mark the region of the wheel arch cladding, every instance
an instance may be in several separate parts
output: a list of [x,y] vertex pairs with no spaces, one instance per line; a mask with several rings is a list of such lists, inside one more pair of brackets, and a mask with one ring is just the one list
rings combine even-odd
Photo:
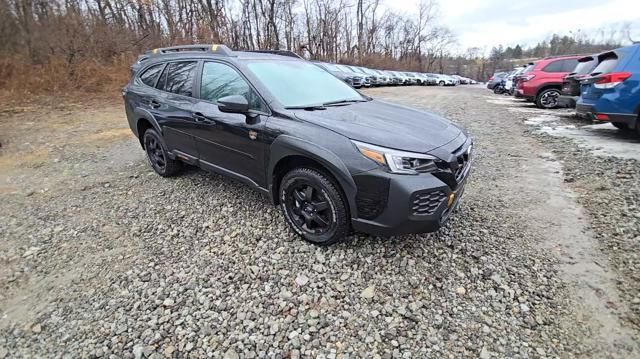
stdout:
[[279,202],[279,180],[282,176],[285,169],[289,169],[291,165],[304,165],[319,166],[318,169],[326,171],[328,175],[332,176],[344,196],[348,204],[350,212],[352,216],[356,213],[355,201],[355,197],[357,190],[355,183],[349,171],[343,161],[334,153],[313,143],[297,138],[285,135],[281,135],[271,144],[269,164],[267,170],[268,185],[272,200],[276,206]]
[[546,84],[540,88],[538,90],[536,94],[536,98],[544,91],[548,89],[556,89],[561,91],[562,89],[562,84],[554,83],[550,83],[552,84]]
[[136,124],[136,129],[137,133],[136,134],[142,146],[143,145],[142,140],[142,136],[144,132],[149,128],[154,128],[162,136],[162,131],[160,126],[151,113],[143,109],[137,108],[135,111],[135,115],[137,119]]

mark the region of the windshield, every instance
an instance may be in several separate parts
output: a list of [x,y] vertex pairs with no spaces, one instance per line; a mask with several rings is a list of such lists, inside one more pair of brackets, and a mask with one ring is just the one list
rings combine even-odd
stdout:
[[365,101],[362,96],[350,86],[313,64],[303,61],[279,61],[257,61],[248,63],[247,67],[260,81],[278,101],[286,107],[296,107],[325,104],[331,102],[344,101]]

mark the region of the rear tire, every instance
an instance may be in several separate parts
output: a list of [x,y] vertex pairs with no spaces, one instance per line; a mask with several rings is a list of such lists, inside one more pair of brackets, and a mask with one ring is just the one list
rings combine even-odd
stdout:
[[445,82],[443,81],[441,81],[437,84],[440,86],[445,86]]
[[291,228],[305,240],[318,245],[330,245],[344,238],[349,233],[349,217],[345,201],[337,185],[325,174],[313,168],[295,168],[286,174],[282,179],[279,192],[280,204],[284,217]]
[[166,145],[162,137],[152,127],[144,131],[143,140],[145,150],[149,163],[156,173],[164,177],[170,177],[176,175],[182,168],[182,162],[178,160],[174,160],[169,157],[169,153]]
[[632,130],[626,123],[616,122],[612,122],[612,125],[616,127],[618,129],[622,131],[628,131]]
[[558,107],[558,101],[560,94],[560,90],[555,88],[549,88],[551,89],[546,89],[539,93],[535,101],[537,107],[541,109],[552,109]]

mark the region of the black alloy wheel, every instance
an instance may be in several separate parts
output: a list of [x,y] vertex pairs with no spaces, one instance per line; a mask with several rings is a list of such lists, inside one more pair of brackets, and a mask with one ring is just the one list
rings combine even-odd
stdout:
[[539,94],[536,103],[537,107],[544,109],[552,109],[557,107],[560,94],[560,90],[556,89],[547,89]]
[[143,140],[145,152],[146,152],[148,160],[155,172],[162,176],[167,177],[171,176],[177,173],[181,168],[182,163],[178,160],[174,160],[169,157],[166,147],[162,139],[154,129],[147,129],[144,134]]
[[286,219],[292,229],[306,240],[316,244],[328,245],[334,243],[348,234],[349,226],[348,217],[345,203],[337,187],[329,177],[320,171],[309,168],[298,168],[287,173],[281,181],[280,192],[280,200],[282,209]]

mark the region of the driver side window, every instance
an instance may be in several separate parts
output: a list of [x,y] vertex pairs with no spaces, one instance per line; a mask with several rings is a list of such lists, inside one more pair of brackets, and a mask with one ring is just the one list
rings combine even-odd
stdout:
[[245,80],[236,70],[229,66],[221,63],[213,62],[205,62],[203,66],[202,77],[200,92],[200,97],[205,100],[215,103],[222,97],[233,95],[240,95],[245,97],[249,104],[250,109],[262,112],[268,112],[262,101]]

